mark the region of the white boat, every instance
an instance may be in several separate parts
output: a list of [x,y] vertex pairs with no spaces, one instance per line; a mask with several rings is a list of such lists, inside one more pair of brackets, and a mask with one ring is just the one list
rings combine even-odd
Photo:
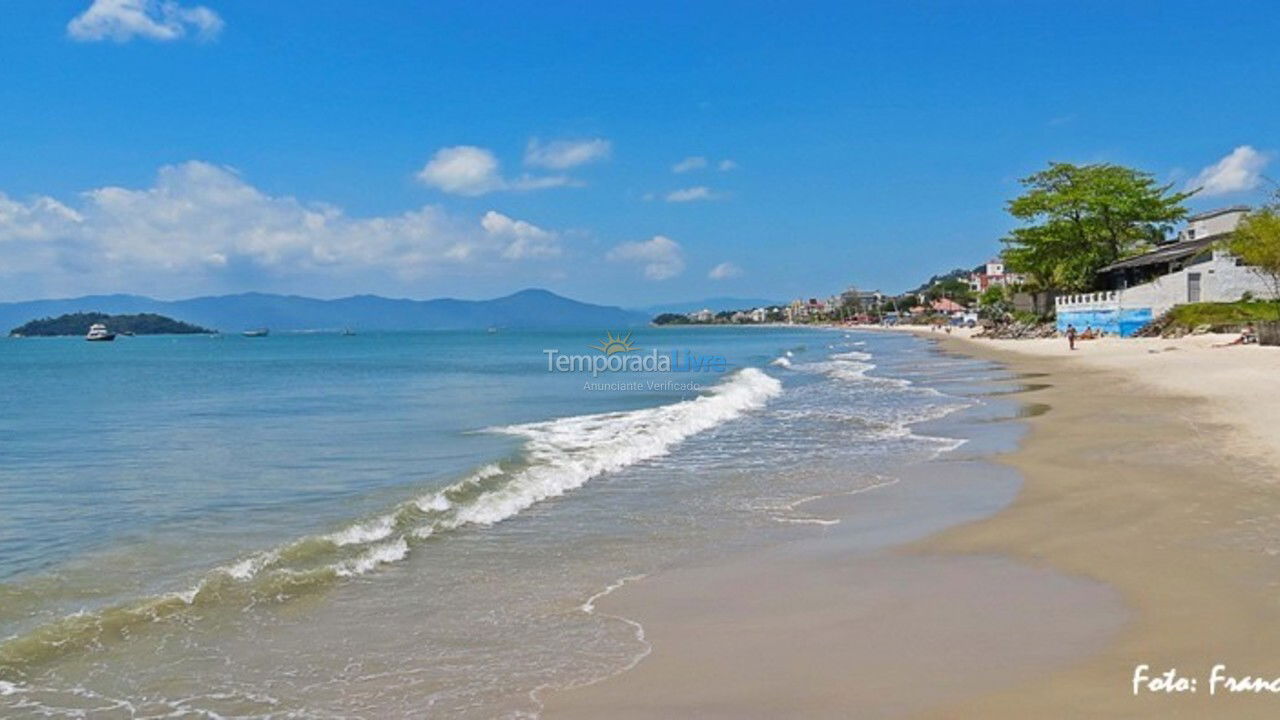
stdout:
[[94,323],[90,328],[85,338],[88,341],[113,341],[116,337],[115,333],[109,332],[104,324],[98,323]]
[[243,337],[265,337],[269,335],[269,329],[265,328],[258,329],[248,330],[242,332]]

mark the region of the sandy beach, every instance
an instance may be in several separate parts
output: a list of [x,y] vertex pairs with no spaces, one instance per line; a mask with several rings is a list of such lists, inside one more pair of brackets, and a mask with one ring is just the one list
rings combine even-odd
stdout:
[[[1000,362],[1024,379],[1017,399],[1034,409],[1019,447],[990,459],[943,460],[881,493],[817,502],[812,510],[843,519],[835,529],[772,552],[658,574],[599,600],[599,611],[640,623],[652,650],[634,669],[587,687],[547,694],[545,717],[562,717],[1073,717],[1274,717],[1280,710],[1280,694],[1227,692],[1210,680],[1213,665],[1225,665],[1222,676],[1280,677],[1280,497],[1274,486],[1280,451],[1279,349],[1211,346],[1231,338],[1209,335],[1174,340],[1104,340],[1085,342],[1071,353],[1063,340],[993,341],[930,332],[946,350]],[[939,492],[939,476],[966,478],[942,496],[953,514],[929,515],[944,526],[889,534],[884,529],[911,523],[902,509]],[[1000,508],[963,507],[970,483],[999,482],[1002,468],[1014,473],[1007,504]],[[1133,689],[1136,666],[1155,678],[1172,669],[1189,683],[1182,693]]]

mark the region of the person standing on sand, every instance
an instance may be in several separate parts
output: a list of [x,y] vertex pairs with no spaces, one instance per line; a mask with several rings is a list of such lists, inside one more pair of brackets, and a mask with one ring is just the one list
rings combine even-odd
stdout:
[[1077,335],[1076,330],[1072,324],[1068,324],[1066,331],[1066,336],[1069,342],[1069,347],[1072,352],[1075,348],[1075,344]]

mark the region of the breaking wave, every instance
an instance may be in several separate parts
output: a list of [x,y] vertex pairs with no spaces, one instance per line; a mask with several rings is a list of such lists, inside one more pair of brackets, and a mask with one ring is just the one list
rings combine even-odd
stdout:
[[431,536],[466,526],[487,526],[506,520],[541,501],[574,490],[597,476],[663,455],[684,440],[761,407],[781,391],[781,383],[758,369],[744,368],[696,398],[647,409],[567,417],[548,421],[500,427],[489,430],[526,439],[519,459],[487,465],[452,485],[408,500],[381,515],[352,524],[331,533],[308,536],[210,570],[191,588],[94,611],[72,614],[0,643],[0,692],[13,693],[16,687],[3,679],[27,666],[130,635],[131,630],[195,607],[231,602],[247,603],[281,601],[344,578],[362,575],[404,559]]

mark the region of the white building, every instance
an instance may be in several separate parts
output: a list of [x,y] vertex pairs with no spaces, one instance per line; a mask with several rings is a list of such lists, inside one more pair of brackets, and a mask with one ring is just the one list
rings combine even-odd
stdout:
[[1247,293],[1260,298],[1270,298],[1272,293],[1269,283],[1251,268],[1216,246],[1236,227],[1248,208],[1236,206],[1192,216],[1176,241],[1144,254],[1116,262],[1099,270],[1109,290],[1099,292],[1059,296],[1055,300],[1058,327],[1061,331],[1069,324],[1079,328],[1091,327],[1126,337],[1176,305],[1199,302],[1235,302]]
[[1249,210],[1248,206],[1238,205],[1189,216],[1187,220],[1187,225],[1178,233],[1177,242],[1191,241],[1208,237],[1224,235],[1234,231],[1243,217]]
[[997,258],[989,260],[983,265],[976,268],[970,276],[968,282],[971,290],[976,293],[982,292],[993,286],[1012,286],[1019,285],[1025,282],[1025,275],[1006,272],[1004,263]]

